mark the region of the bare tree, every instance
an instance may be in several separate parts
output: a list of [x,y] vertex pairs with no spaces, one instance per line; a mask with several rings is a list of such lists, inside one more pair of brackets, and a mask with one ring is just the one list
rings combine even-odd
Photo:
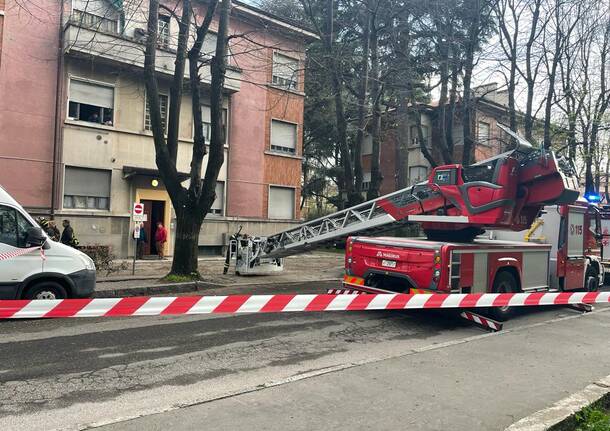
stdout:
[[[179,30],[168,115],[168,127],[166,139],[160,109],[156,65],[156,56],[158,33],[159,0],[149,0],[145,64],[145,79],[157,164],[160,176],[166,187],[176,213],[177,220],[174,256],[171,270],[172,274],[191,275],[198,274],[197,258],[198,254],[198,239],[201,226],[215,199],[215,187],[219,172],[224,162],[224,141],[222,125],[222,96],[226,72],[228,29],[231,0],[222,0],[219,7],[219,19],[217,40],[215,53],[210,62],[211,76],[211,135],[208,160],[204,178],[201,178],[203,159],[207,152],[201,112],[200,87],[201,83],[200,70],[204,63],[200,60],[202,46],[219,3],[219,0],[210,0],[202,23],[198,23],[189,0],[182,0],[182,12],[178,22]],[[177,169],[178,133],[183,89],[185,85],[185,72],[187,56],[189,61],[189,80],[191,88],[191,99],[194,118],[195,134],[188,187],[183,185]],[[191,28],[195,28],[195,42],[189,50],[188,45]]]

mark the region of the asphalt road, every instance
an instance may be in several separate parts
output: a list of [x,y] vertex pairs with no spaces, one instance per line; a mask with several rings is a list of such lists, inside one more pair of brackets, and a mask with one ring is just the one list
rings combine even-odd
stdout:
[[[525,309],[498,334],[490,335],[449,313],[429,311],[395,312],[343,312],[254,315],[10,321],[0,322],[0,429],[16,430],[80,429],[100,426],[107,430],[140,429],[201,429],[202,421],[216,429],[241,429],[246,414],[252,429],[395,429],[406,423],[409,429],[499,429],[610,373],[610,342],[610,308],[601,307],[585,316],[567,308]],[[510,396],[510,381],[523,386],[519,396]],[[538,394],[526,385],[537,381],[545,388]],[[484,376],[478,376],[475,360],[483,361]],[[496,400],[485,411],[476,405]],[[587,366],[574,372],[569,366],[583,363]],[[483,381],[501,377],[501,382],[485,385]],[[443,401],[454,409],[438,409]],[[495,360],[502,374],[493,367]]]

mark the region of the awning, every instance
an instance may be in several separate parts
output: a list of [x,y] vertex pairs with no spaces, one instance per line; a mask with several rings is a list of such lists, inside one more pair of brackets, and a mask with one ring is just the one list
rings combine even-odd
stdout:
[[[123,166],[123,176],[125,179],[130,178],[136,176],[142,176],[160,178],[159,170],[154,169],[138,167],[130,166]],[[179,179],[182,181],[186,180],[190,177],[190,173],[178,172]]]

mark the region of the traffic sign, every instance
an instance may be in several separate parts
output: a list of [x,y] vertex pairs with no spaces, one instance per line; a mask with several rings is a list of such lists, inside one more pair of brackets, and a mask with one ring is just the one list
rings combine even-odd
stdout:
[[134,214],[133,219],[136,222],[146,222],[147,220],[147,214],[138,214],[140,215]]
[[141,235],[141,229],[139,224],[136,224],[134,230],[134,239],[139,239]]
[[133,214],[136,215],[140,215],[144,214],[144,207],[142,203],[139,203],[135,202],[133,206]]

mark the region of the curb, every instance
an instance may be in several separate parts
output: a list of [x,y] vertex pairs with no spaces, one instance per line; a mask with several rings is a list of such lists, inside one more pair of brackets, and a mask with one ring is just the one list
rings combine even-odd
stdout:
[[[141,296],[149,296],[170,293],[175,294],[202,291],[208,291],[212,289],[235,288],[241,288],[246,289],[250,288],[271,287],[275,285],[293,285],[307,283],[302,281],[287,281],[271,283],[253,283],[231,284],[223,284],[201,281],[188,282],[165,284],[160,284],[145,286],[138,286],[97,291],[94,292],[93,298],[111,298]],[[340,281],[340,278],[333,278],[329,279],[324,279],[316,280],[315,283]]]
[[550,407],[539,411],[512,424],[504,431],[542,431],[552,429],[563,429],[561,423],[565,421],[576,413],[588,406],[599,401],[610,394],[610,375],[600,380],[589,385],[582,390],[559,401]]

